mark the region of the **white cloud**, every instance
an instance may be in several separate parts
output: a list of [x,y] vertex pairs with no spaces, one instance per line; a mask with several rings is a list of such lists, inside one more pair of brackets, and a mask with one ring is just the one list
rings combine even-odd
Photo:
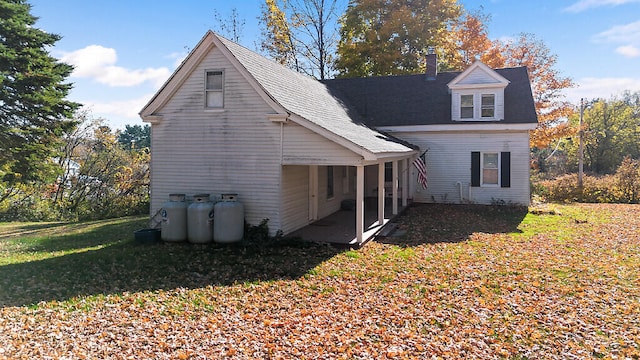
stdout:
[[640,2],[640,0],[579,0],[573,4],[568,7],[564,9],[564,11],[571,12],[575,13],[585,11],[589,9],[605,6],[617,6],[629,3],[635,3]]
[[639,57],[640,57],[640,48],[637,47],[633,45],[628,45],[626,46],[621,46],[616,49],[616,52],[626,57],[632,58]]
[[83,104],[86,109],[90,110],[95,117],[101,117],[107,120],[112,128],[117,129],[122,129],[127,124],[134,124],[142,122],[138,114],[145,104],[152,98],[153,94],[146,94],[136,98],[124,100],[117,100],[105,102],[104,101],[84,100],[78,101]]
[[640,43],[640,20],[629,24],[615,26],[603,32],[596,34],[593,38],[594,41],[599,42],[603,42],[610,43],[614,42],[621,43],[628,43],[633,44]]
[[577,80],[576,82],[578,86],[576,88],[564,90],[569,102],[576,104],[578,104],[581,98],[590,99],[601,98],[608,99],[614,96],[621,95],[624,91],[628,90],[633,92],[640,91],[640,78],[599,78],[590,77]]
[[146,82],[150,82],[156,86],[160,86],[170,75],[170,70],[164,67],[159,68],[129,69],[120,66],[116,66],[117,60],[116,50],[112,48],[108,48],[98,45],[91,45],[86,47],[63,55],[61,60],[74,66],[75,69],[71,76],[83,78],[92,78],[103,84],[114,87],[129,87],[138,85]]
[[592,41],[599,43],[621,43],[624,45],[617,47],[615,51],[621,55],[630,58],[640,57],[640,21],[627,24],[614,26],[607,30],[597,34],[592,37]]

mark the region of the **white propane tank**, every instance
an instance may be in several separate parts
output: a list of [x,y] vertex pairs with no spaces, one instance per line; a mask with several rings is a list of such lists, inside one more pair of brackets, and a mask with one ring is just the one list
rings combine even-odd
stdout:
[[161,240],[169,242],[179,242],[187,239],[187,204],[185,201],[185,194],[169,194],[169,201],[165,202],[161,211],[162,218],[161,233]]
[[214,230],[213,237],[215,242],[222,243],[229,243],[241,241],[244,235],[244,208],[243,204],[237,201],[237,194],[222,194],[221,200],[215,204],[214,209],[215,218],[214,221]]
[[213,226],[214,206],[213,202],[209,201],[211,195],[207,194],[195,194],[193,201],[188,207],[187,212],[187,235],[188,241],[192,243],[207,243],[213,241]]

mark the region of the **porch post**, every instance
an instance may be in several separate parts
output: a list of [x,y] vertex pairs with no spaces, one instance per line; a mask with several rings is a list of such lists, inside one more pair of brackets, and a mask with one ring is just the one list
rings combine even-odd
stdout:
[[362,244],[363,240],[364,228],[364,166],[360,165],[356,167],[356,220],[355,224],[356,228],[356,239],[358,244]]
[[378,165],[378,225],[383,225],[384,221],[385,192],[384,186],[385,184],[385,162],[379,162]]
[[402,206],[405,207],[408,205],[409,181],[410,175],[410,170],[409,159],[407,158],[403,160],[402,192]]
[[394,160],[392,163],[392,179],[393,177],[392,186],[392,214],[397,216],[398,212],[398,160]]

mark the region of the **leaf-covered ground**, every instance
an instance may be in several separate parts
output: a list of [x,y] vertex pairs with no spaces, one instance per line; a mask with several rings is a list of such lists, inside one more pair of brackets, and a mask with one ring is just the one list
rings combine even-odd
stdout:
[[93,228],[79,235],[31,238],[0,234],[0,358],[40,358],[277,359],[530,358],[640,358],[640,206],[636,205],[547,205],[526,210],[500,207],[429,205],[411,207],[399,220],[399,230],[406,231],[404,236],[379,239],[358,250],[338,250],[324,246],[278,243],[269,247],[164,245],[138,246],[130,238],[112,235],[144,223],[140,220],[109,224],[111,232]]

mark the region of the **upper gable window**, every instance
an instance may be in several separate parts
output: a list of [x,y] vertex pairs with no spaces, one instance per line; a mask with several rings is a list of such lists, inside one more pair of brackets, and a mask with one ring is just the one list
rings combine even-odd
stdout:
[[494,118],[495,116],[495,95],[493,94],[482,94],[481,97],[481,117],[484,118]]
[[206,74],[205,94],[206,96],[206,108],[223,108],[224,104],[224,71],[207,71]]
[[472,95],[461,95],[460,101],[461,105],[460,110],[460,117],[463,119],[472,119],[474,116],[474,96]]

